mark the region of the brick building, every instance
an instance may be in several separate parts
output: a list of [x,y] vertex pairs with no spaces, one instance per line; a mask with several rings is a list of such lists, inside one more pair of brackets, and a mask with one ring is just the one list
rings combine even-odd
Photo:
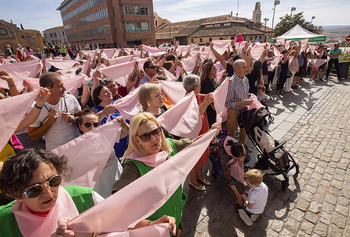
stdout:
[[51,43],[52,45],[56,45],[60,43],[65,44],[67,44],[67,38],[63,26],[57,26],[59,27],[55,27],[48,29],[47,29],[43,32],[44,34],[46,44],[47,43]]
[[64,27],[68,42],[72,45],[82,48],[87,41],[91,48],[102,47],[102,48],[113,47],[124,47],[142,44],[150,44],[155,45],[155,32],[153,10],[153,4],[152,0],[66,0],[56,9],[60,11]]

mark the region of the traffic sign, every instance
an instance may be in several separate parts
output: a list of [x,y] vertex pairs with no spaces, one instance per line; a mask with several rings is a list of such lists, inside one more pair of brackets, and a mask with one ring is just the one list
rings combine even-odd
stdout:
[[345,38],[346,41],[350,41],[350,35]]

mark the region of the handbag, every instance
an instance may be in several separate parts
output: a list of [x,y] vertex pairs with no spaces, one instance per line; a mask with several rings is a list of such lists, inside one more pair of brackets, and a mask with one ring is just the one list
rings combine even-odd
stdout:
[[287,78],[294,76],[293,75],[291,71],[289,69],[287,72]]
[[258,126],[254,127],[255,137],[256,141],[262,149],[268,153],[272,152],[274,150],[275,146],[275,142],[274,138],[273,138],[268,134],[264,131],[259,128],[260,127],[256,127]]

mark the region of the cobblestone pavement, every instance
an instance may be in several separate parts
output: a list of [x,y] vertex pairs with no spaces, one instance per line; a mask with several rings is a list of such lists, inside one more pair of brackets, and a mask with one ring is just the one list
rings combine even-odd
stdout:
[[293,94],[283,94],[283,100],[274,96],[273,100],[269,101],[270,111],[275,115],[275,122],[268,127],[275,139],[284,139],[288,140],[286,147],[300,166],[300,173],[297,180],[290,179],[290,184],[286,191],[282,191],[279,177],[264,175],[264,182],[269,186],[269,197],[265,211],[251,227],[246,226],[240,218],[234,204],[235,197],[228,185],[221,178],[215,179],[209,176],[210,162],[208,161],[204,167],[213,185],[207,187],[207,192],[200,192],[188,186],[188,179],[184,185],[184,189],[189,198],[184,209],[183,219],[185,230],[181,236],[213,236],[217,237],[228,236],[300,236],[311,236],[315,237],[324,236],[350,236],[349,202],[350,198],[350,170],[348,170],[350,159],[350,87],[348,82],[333,80],[326,84],[322,82],[312,83],[305,79],[301,89],[296,89]]

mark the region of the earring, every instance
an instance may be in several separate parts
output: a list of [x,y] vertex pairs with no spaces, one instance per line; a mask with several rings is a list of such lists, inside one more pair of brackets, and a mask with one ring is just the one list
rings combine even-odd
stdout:
[[147,103],[148,108],[151,104],[149,103]]

